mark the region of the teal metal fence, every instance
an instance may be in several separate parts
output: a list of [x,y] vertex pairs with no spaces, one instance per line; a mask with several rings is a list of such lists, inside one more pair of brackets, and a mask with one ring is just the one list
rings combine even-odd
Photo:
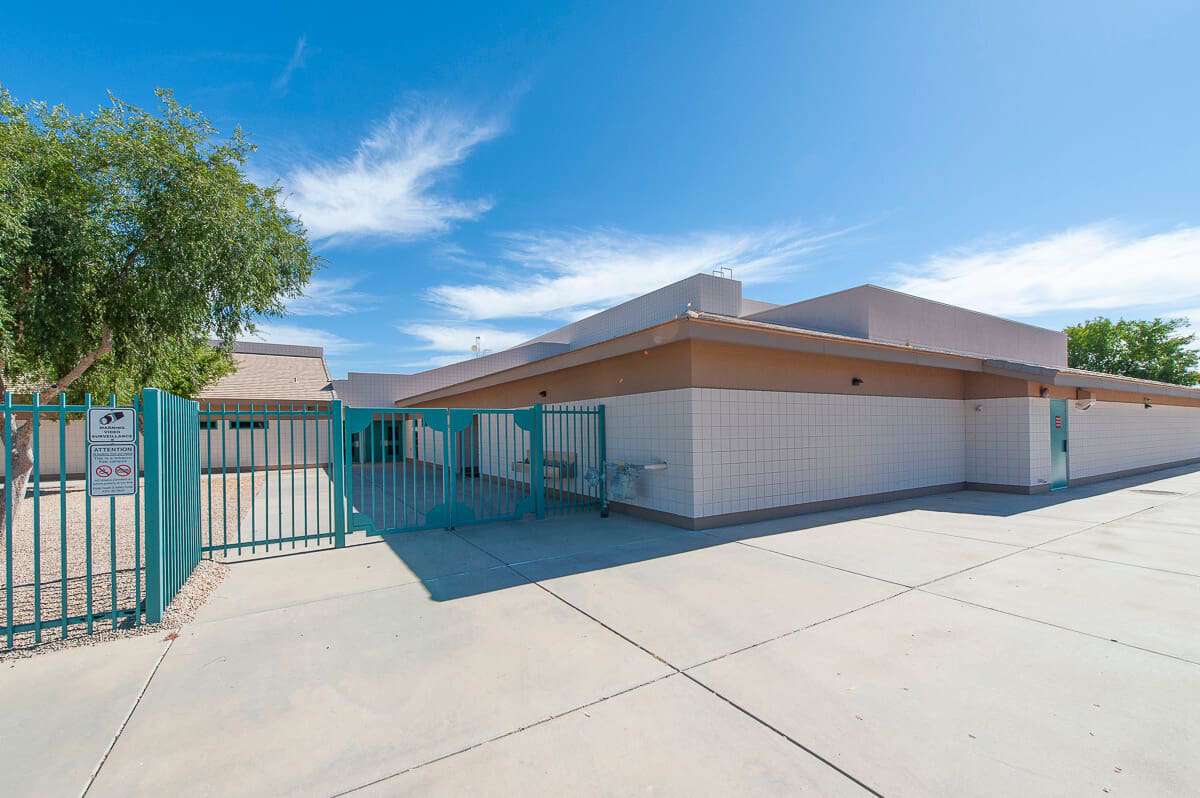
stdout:
[[200,411],[200,450],[197,456],[204,474],[202,502],[205,508],[201,550],[207,557],[275,552],[338,543],[340,510],[343,493],[341,487],[342,406],[340,400],[326,403],[206,404]]
[[[49,638],[158,622],[201,558],[251,555],[320,546],[344,546],[348,532],[377,534],[439,528],[606,508],[604,407],[540,406],[513,409],[343,408],[341,402],[203,406],[158,389],[146,389],[131,403],[139,421],[142,480],[133,479],[135,495],[93,498],[87,494],[88,444],[84,416],[97,405],[88,395],[82,404],[43,403],[37,393],[20,403],[7,393],[2,407],[3,441],[3,648],[38,644]],[[18,503],[11,475],[19,441],[29,438],[32,467],[23,500]],[[104,407],[116,407],[115,396]]]
[[443,528],[520,518],[529,512],[537,517],[606,507],[604,472],[604,407],[535,407],[527,408],[347,408],[344,436],[346,494],[349,498],[349,530],[375,534]]
[[[90,408],[102,406],[87,395],[82,404],[68,404],[61,394],[58,403],[43,403],[37,392],[26,402],[15,402],[8,392],[2,406],[4,482],[4,602],[3,631],[5,647],[39,643],[51,635],[65,640],[73,627],[81,627],[90,635],[94,630],[142,623],[144,588],[142,510],[137,496],[88,498],[84,478],[87,468],[87,442],[83,419]],[[19,442],[27,435],[32,468],[19,502],[11,476]],[[141,401],[134,400],[134,410],[141,410]],[[116,407],[115,397],[110,397],[108,406]]]

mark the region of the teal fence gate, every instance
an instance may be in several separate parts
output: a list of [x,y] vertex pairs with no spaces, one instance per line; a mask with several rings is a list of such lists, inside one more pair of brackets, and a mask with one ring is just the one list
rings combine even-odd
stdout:
[[344,435],[346,493],[350,507],[349,530],[375,534],[457,526],[518,518],[530,512],[536,516],[605,507],[604,452],[604,407],[528,408],[508,409],[409,408],[347,408]]

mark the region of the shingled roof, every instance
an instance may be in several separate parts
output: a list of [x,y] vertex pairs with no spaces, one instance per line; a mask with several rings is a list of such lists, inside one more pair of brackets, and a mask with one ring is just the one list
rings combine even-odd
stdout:
[[204,390],[199,398],[206,401],[240,401],[259,400],[282,401],[325,401],[335,398],[321,347],[316,347],[256,342],[236,342],[232,354],[238,369]]

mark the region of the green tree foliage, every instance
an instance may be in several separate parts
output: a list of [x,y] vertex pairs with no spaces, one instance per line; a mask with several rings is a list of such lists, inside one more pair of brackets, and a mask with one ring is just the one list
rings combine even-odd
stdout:
[[1068,339],[1068,360],[1070,367],[1131,377],[1192,386],[1200,381],[1200,353],[1193,348],[1195,335],[1181,333],[1188,325],[1187,319],[1120,320],[1115,322],[1102,316],[1064,329]]
[[[66,391],[75,401],[86,390],[105,396],[112,390],[124,401],[144,385],[156,385],[189,396],[232,368],[227,346],[252,327],[254,317],[281,314],[284,299],[299,294],[317,264],[301,225],[282,205],[278,186],[262,187],[247,179],[243,168],[253,147],[238,129],[225,141],[204,117],[177,102],[169,91],[160,90],[157,114],[113,99],[94,113],[79,115],[38,102],[19,104],[0,86],[0,389],[24,393],[39,387],[46,402]],[[28,423],[16,430],[14,479],[27,467]]]

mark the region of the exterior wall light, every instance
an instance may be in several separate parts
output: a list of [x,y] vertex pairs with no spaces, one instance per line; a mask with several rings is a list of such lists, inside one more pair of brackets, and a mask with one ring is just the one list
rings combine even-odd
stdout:
[[979,413],[983,413],[984,408],[982,404],[976,404],[974,410],[975,408],[975,412]]
[[548,394],[547,390],[542,390],[538,392],[538,396],[542,398],[546,398]]
[[1144,408],[1149,409],[1152,407],[1152,403],[1150,397],[1143,397]]
[[863,380],[858,377],[853,377],[851,383],[855,386],[859,386],[863,384]]
[[1049,388],[1045,386],[1041,386],[1039,390],[1039,396],[1045,398],[1050,394]]

